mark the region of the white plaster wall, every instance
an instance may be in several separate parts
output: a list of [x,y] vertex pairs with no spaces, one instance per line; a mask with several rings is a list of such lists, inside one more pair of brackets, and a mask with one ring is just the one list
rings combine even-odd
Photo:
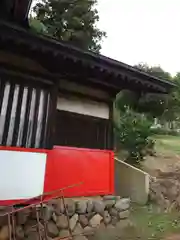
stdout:
[[75,98],[71,98],[59,97],[57,103],[57,109],[60,110],[77,113],[85,115],[97,117],[105,119],[109,119],[109,108],[108,104],[102,102],[98,102],[89,100],[86,100],[74,97]]

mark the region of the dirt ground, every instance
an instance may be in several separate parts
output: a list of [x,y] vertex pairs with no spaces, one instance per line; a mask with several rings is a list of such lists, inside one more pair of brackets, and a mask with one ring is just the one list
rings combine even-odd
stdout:
[[162,239],[165,240],[180,240],[180,234],[175,234],[173,235],[166,237],[168,238]]
[[159,151],[155,157],[151,156],[148,156],[145,161],[142,165],[143,170],[149,173],[150,175],[155,176],[156,176],[158,170],[160,170],[164,172],[170,171],[177,168],[178,166],[180,169],[180,156],[176,154],[168,153],[169,154],[159,153]]
[[155,175],[156,177],[157,170],[165,171],[165,172],[173,169],[174,168],[180,167],[180,137],[178,136],[155,136],[156,146],[155,148],[156,152],[156,156],[150,156],[146,157],[146,161],[144,162],[142,166],[144,170],[151,174],[153,176]]

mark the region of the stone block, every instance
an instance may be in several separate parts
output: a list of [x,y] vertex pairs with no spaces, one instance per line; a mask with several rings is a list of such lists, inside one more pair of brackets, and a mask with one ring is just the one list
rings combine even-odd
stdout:
[[105,205],[103,201],[94,201],[94,211],[99,214],[102,215],[103,215],[105,209]]
[[24,239],[24,231],[22,226],[16,226],[15,233],[16,231],[16,239]]
[[62,214],[59,216],[57,216],[56,224],[59,229],[64,229],[68,228],[68,220],[66,215]]
[[[17,224],[20,225],[25,224],[30,216],[30,209],[23,209],[25,210],[19,211],[17,212],[16,216]],[[32,212],[31,213],[32,215]]]
[[73,234],[77,235],[82,234],[84,230],[83,229],[80,223],[77,223],[73,231]]
[[110,216],[117,217],[118,215],[118,210],[114,208],[110,208],[109,211]]
[[103,218],[101,215],[97,214],[94,216],[93,216],[89,222],[89,225],[94,228],[98,228],[100,226],[101,222],[101,221]]
[[40,219],[43,219],[43,217],[45,221],[49,221],[51,219],[53,212],[53,207],[51,206],[46,205],[45,208],[44,206],[42,211],[40,211]]
[[94,205],[92,200],[88,200],[87,203],[87,213],[89,213],[93,212],[94,208]]
[[83,228],[87,226],[88,224],[88,219],[86,215],[79,215],[79,220],[78,218],[79,222]]
[[54,202],[53,207],[56,214],[56,215],[60,215],[64,213],[65,212],[65,208],[63,202],[64,201],[60,198],[61,199],[58,199]]
[[75,201],[71,199],[66,199],[65,202],[66,210],[69,217],[70,215],[70,217],[74,215],[75,213],[76,208],[75,203]]
[[96,216],[96,213],[95,212],[91,212],[84,215],[88,218],[89,221],[95,214]]
[[36,228],[37,222],[35,219],[29,219],[24,226],[24,233],[26,237],[31,233],[34,232],[38,231],[37,230],[37,226]]
[[73,231],[77,223],[78,219],[78,214],[75,214],[70,218],[69,223],[71,231]]
[[126,210],[130,208],[130,199],[128,198],[123,198],[119,200],[118,200],[115,205],[115,207],[118,211],[122,211]]
[[105,209],[109,209],[113,207],[116,203],[116,201],[114,200],[104,200]]
[[124,210],[126,211],[119,212],[119,218],[121,219],[125,219],[129,217],[130,213],[130,211],[128,210]]
[[76,204],[76,213],[81,214],[85,214],[87,210],[87,201],[85,200],[81,200],[83,201],[77,201]]
[[54,211],[52,215],[52,219],[56,224],[57,220],[57,216]]
[[108,211],[104,211],[103,220],[104,224],[107,225],[111,222],[111,217]]
[[103,196],[103,200],[106,201],[112,200],[116,200],[116,196],[110,195],[105,195],[107,196]]
[[67,239],[70,235],[70,234],[69,230],[65,229],[61,229],[63,230],[60,230],[59,235],[58,234],[59,238],[66,238],[67,236]]
[[38,232],[33,232],[29,233],[29,235],[24,239],[29,240],[39,240],[39,236]]
[[57,227],[53,221],[49,221],[47,224],[47,233],[49,237],[53,238],[58,236],[59,232],[58,228]]

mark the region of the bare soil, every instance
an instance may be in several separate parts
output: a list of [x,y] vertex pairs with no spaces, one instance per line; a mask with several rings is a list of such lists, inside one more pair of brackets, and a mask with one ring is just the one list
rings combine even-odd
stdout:
[[157,176],[158,170],[160,170],[163,172],[168,172],[173,170],[174,169],[180,168],[180,156],[176,154],[172,153],[161,153],[157,152],[156,156],[148,156],[145,161],[142,165],[143,170],[147,172],[152,176]]
[[162,240],[180,240],[180,234],[174,234],[172,235],[167,237]]

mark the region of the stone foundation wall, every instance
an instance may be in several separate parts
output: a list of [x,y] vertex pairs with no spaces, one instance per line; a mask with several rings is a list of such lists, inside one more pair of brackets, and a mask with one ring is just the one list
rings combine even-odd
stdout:
[[[65,199],[66,209],[64,206],[62,199],[57,199],[52,201],[46,205],[44,205],[43,212],[40,213],[40,226],[42,222],[42,214],[47,223],[47,231],[49,239],[60,238],[65,238],[69,236],[71,231],[74,236],[73,239],[78,240],[85,240],[92,239],[93,235],[100,229],[103,229],[104,233],[106,229],[112,229],[117,227],[121,227],[127,220],[129,216],[130,200],[126,198],[122,198],[115,196],[106,196],[96,199]],[[34,208],[30,209],[25,209],[25,210],[17,212],[15,216],[16,227],[16,239],[38,240],[37,222],[36,217],[36,212]],[[0,217],[0,240],[4,240],[9,239],[7,221],[7,217]]]

